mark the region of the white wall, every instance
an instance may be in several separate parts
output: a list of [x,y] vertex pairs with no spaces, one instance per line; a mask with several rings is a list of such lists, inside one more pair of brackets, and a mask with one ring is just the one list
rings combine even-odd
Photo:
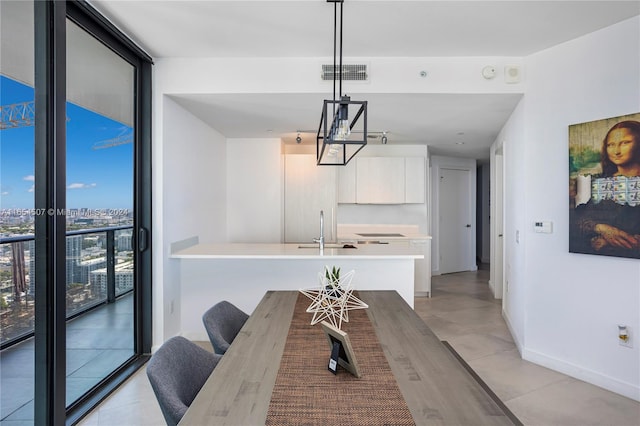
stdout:
[[469,171],[469,201],[470,210],[469,223],[473,225],[469,237],[468,246],[464,255],[468,270],[476,270],[477,268],[475,261],[476,235],[475,227],[476,209],[476,159],[470,159],[458,158],[439,156],[431,156],[431,212],[432,221],[431,225],[432,233],[432,264],[431,262],[433,275],[439,275],[440,265],[440,244],[439,219],[440,176],[441,170],[449,168]]
[[[568,253],[568,125],[632,113],[640,111],[640,18],[636,17],[594,33],[535,54],[526,59],[528,82],[525,96],[497,141],[503,143],[506,162],[505,243],[508,296],[504,301],[504,311],[520,345],[524,358],[640,401],[640,260]],[[617,337],[617,324],[628,324],[634,332],[634,349],[619,346]],[[553,222],[553,234],[533,233],[533,221],[548,220]],[[515,243],[515,233],[520,231],[520,243]]]
[[[502,233],[504,275],[500,274],[503,279],[503,283],[495,283],[496,299],[502,292],[503,304],[503,316],[509,327],[515,343],[522,354],[524,343],[526,309],[525,262],[523,232],[526,220],[525,169],[522,165],[526,163],[525,156],[525,100],[521,100],[493,145],[491,150],[493,156],[498,149],[503,153],[500,159],[505,158],[503,186],[503,213],[505,221]],[[500,231],[498,224],[492,222],[492,240],[495,248],[497,236]],[[492,186],[493,190],[492,199],[496,199],[495,190],[495,171],[492,167]],[[495,272],[491,275],[491,280],[495,280]],[[494,211],[493,218],[498,216]],[[493,260],[492,265],[497,262]]]
[[283,172],[283,160],[281,142],[279,138],[273,139],[227,139],[227,241],[234,243],[250,242],[257,243],[278,243],[282,241]]
[[[331,62],[333,58],[304,58],[283,57],[279,58],[162,58],[155,65],[162,64],[162,91],[169,94],[204,93],[331,93],[332,83],[318,78],[321,64]],[[344,91],[351,94],[364,93],[523,93],[523,84],[506,84],[500,74],[506,65],[522,65],[523,59],[519,57],[437,57],[409,58],[399,57],[387,58],[365,57],[352,58],[344,57],[345,63],[355,62],[370,64],[370,80],[366,82],[343,82]],[[487,80],[481,77],[481,69],[489,64],[494,65],[499,74],[495,79]],[[429,74],[427,79],[420,77],[420,70],[427,70]]]
[[155,167],[161,168],[162,178],[161,188],[162,198],[161,202],[163,214],[161,221],[162,249],[155,254],[163,265],[162,273],[153,277],[153,292],[162,298],[154,298],[154,346],[158,345],[167,338],[179,333],[181,310],[180,265],[178,261],[168,258],[171,243],[195,236],[202,242],[223,242],[226,238],[226,164],[226,146],[224,137],[180,106],[167,96],[162,99],[164,123],[161,141],[162,145],[163,161]]

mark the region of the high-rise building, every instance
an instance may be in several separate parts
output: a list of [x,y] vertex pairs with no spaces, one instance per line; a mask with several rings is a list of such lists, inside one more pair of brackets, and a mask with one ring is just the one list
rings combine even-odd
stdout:
[[12,257],[11,266],[12,272],[13,290],[17,300],[21,298],[27,291],[26,272],[25,263],[24,242],[22,241],[11,243]]
[[[134,263],[131,259],[120,263],[115,266],[115,293],[118,295],[129,290],[133,289],[134,277]],[[106,268],[91,270],[90,277],[90,282],[99,294],[103,295],[107,293],[107,272]]]
[[29,261],[28,259],[29,266],[28,271],[29,269],[28,282],[29,283],[28,290],[28,294],[31,298],[35,298],[35,258],[36,260],[35,251],[35,239],[27,242],[28,255]]
[[66,236],[66,281],[67,285],[74,283],[82,283],[87,281],[82,281],[80,273],[80,269],[79,265],[82,257],[82,246],[83,236],[79,235],[75,236]]
[[115,245],[118,251],[131,251],[132,249],[131,241],[132,237],[132,231],[120,231],[115,238]]
[[[99,257],[86,260],[80,260],[78,264],[76,277],[79,277],[79,281],[75,281],[73,282],[86,284],[90,283],[90,277],[92,272],[99,269],[106,267],[106,257]],[[66,284],[71,284],[68,280]]]

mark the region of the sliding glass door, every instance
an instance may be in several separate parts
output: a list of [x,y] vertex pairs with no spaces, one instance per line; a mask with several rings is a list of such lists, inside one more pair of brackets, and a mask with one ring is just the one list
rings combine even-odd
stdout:
[[151,63],[149,58],[83,1],[0,1],[2,55],[0,63],[1,148],[2,194],[0,201],[0,314],[2,322],[0,365],[0,424],[71,424],[144,363],[151,349],[151,248],[150,112]]
[[[134,198],[135,67],[74,22],[67,18],[66,29],[66,236],[66,316],[73,319],[68,321],[66,327],[66,403],[70,404],[102,381],[115,370],[134,356],[134,331],[135,265],[132,242]],[[93,306],[99,306],[89,315],[78,315]]]

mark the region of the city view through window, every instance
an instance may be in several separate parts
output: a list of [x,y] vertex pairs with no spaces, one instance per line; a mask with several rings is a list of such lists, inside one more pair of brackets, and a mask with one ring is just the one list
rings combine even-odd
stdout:
[[[0,343],[4,344],[34,331],[35,265],[35,216],[43,214],[65,214],[67,226],[66,259],[67,317],[133,289],[134,271],[132,247],[133,205],[133,130],[128,126],[67,101],[67,155],[66,210],[57,212],[39,211],[34,208],[35,157],[34,146],[34,88],[0,75],[1,109],[0,140]],[[109,293],[107,274],[109,255],[106,247],[112,247],[115,276],[115,295]]]

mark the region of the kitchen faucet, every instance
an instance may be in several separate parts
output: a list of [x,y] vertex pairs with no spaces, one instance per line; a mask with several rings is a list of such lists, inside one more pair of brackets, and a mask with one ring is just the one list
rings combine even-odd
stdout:
[[323,253],[325,240],[324,237],[324,217],[322,209],[320,212],[320,237],[318,238],[314,238],[313,241],[319,243],[319,249],[321,253]]

